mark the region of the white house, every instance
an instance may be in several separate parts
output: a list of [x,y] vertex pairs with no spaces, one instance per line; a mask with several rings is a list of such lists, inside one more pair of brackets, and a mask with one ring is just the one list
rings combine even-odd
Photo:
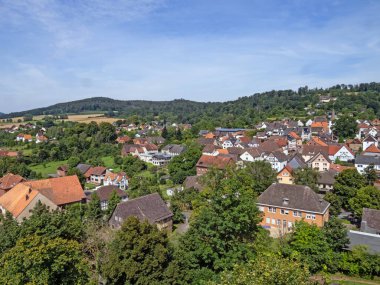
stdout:
[[365,150],[371,145],[374,144],[377,148],[378,146],[378,141],[372,136],[370,135],[368,136],[363,140],[362,145],[363,146],[362,149]]
[[373,165],[375,170],[378,171],[380,171],[380,156],[374,156],[362,155],[358,155],[355,160],[355,166],[357,170],[360,174],[363,174],[365,170],[368,166]]
[[258,148],[252,148],[248,149],[243,153],[240,155],[240,159],[243,161],[246,161],[251,162],[256,161],[263,160],[262,153]]
[[345,162],[354,160],[355,158],[355,156],[351,149],[345,145],[329,145],[329,159],[332,161],[336,161],[334,160],[338,159],[341,161],[345,161]]
[[232,142],[229,140],[225,140],[222,144],[222,148],[225,149],[229,148],[234,146]]
[[112,171],[107,171],[103,181],[103,185],[106,186],[116,186],[121,189],[124,190],[127,188],[128,188],[128,178],[124,172],[116,173],[110,172]]
[[286,166],[287,162],[287,157],[284,153],[280,152],[272,152],[265,156],[264,155],[264,160],[269,162],[274,170],[278,172],[279,172]]

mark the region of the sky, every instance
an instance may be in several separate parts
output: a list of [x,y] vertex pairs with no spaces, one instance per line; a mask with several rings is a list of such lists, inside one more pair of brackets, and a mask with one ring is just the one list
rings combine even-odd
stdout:
[[307,85],[311,88],[365,82],[380,81],[380,1],[359,0],[355,1],[313,0],[245,0],[60,0],[0,0],[0,112],[6,113],[47,106],[52,104],[99,96],[125,100],[169,100],[181,98],[198,101],[228,101],[259,92],[281,89],[295,89]]

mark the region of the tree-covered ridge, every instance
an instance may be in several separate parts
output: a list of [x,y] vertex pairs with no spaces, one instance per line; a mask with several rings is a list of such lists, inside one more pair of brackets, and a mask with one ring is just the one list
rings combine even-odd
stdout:
[[[289,117],[309,117],[311,112],[315,112],[315,115],[323,115],[334,108],[336,112],[351,113],[355,115],[372,117],[380,115],[380,83],[363,83],[356,85],[337,85],[326,89],[318,88],[310,89],[306,86],[300,87],[297,91],[291,90],[283,90],[258,93],[231,101],[223,102],[196,102],[182,99],[170,101],[116,100],[103,97],[99,97],[58,104],[48,107],[3,115],[2,117],[15,117],[27,114],[35,115],[50,114],[59,114],[89,112],[102,112],[117,111],[119,116],[126,116],[137,115],[152,120],[156,118],[167,119],[180,123],[201,123],[205,127],[223,126],[228,127],[249,127],[261,120]],[[321,96],[335,98],[329,102],[321,103]]]

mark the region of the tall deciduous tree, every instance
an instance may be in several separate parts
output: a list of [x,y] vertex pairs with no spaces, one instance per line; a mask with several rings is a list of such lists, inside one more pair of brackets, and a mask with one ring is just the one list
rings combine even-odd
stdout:
[[276,254],[260,254],[259,256],[245,264],[235,266],[233,270],[224,272],[221,277],[221,281],[217,283],[212,283],[210,284],[229,285],[248,285],[246,284],[265,285],[273,284],[280,285],[307,285],[312,284],[309,280],[309,271],[303,264],[297,261],[282,257]]
[[0,259],[0,284],[7,284],[21,285],[26,284],[87,284],[88,280],[87,272],[88,268],[82,253],[80,243],[59,238],[50,239],[42,236],[32,235],[22,239],[18,240],[15,246],[3,254]]
[[358,126],[354,117],[350,116],[342,116],[335,122],[334,129],[335,134],[341,137],[346,138],[354,138],[357,132]]
[[363,208],[367,208],[376,209],[380,210],[380,190],[373,186],[367,186],[362,188],[357,192],[355,196],[350,199],[349,202],[350,207],[353,211],[356,217],[361,218]]
[[343,224],[341,220],[336,217],[331,217],[328,222],[324,225],[322,229],[328,243],[332,249],[336,252],[340,252],[344,250],[347,246],[349,244],[349,240],[347,234],[348,230],[346,226]]
[[317,192],[319,190],[317,185],[317,181],[319,176],[319,172],[314,169],[310,168],[304,168],[300,169],[296,169],[294,172],[295,184],[308,186],[312,189]]
[[246,172],[229,170],[231,172],[226,174],[227,178],[220,180],[210,192],[210,196],[204,206],[199,209],[199,213],[191,224],[189,231],[180,239],[180,254],[187,257],[183,260],[189,262],[183,266],[187,266],[189,275],[207,274],[207,270],[210,272],[219,272],[227,269],[231,269],[235,263],[243,262],[249,260],[252,256],[254,251],[252,245],[256,240],[259,230],[258,224],[261,220],[261,216],[256,205],[256,194],[252,186],[252,179]]
[[358,173],[356,169],[345,169],[335,177],[335,182],[333,186],[333,193],[337,194],[341,198],[343,207],[349,207],[348,200],[356,195],[356,193],[358,190],[366,185],[365,179],[362,175]]
[[147,222],[140,223],[138,219],[134,217],[129,217],[123,224],[121,228],[116,234],[114,240],[109,244],[108,249],[101,266],[101,270],[103,277],[107,279],[108,284],[138,284],[142,285],[159,284],[165,284],[165,273],[171,261],[172,254],[166,233],[159,231],[156,227],[151,225]]

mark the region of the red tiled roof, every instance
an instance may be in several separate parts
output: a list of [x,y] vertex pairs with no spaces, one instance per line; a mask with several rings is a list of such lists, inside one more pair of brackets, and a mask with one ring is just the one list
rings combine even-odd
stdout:
[[368,148],[366,148],[364,152],[375,153],[380,153],[380,149],[378,147],[377,148],[375,144],[371,144]]
[[199,167],[203,167],[207,168],[211,167],[215,167],[219,169],[225,169],[228,165],[233,164],[234,160],[230,157],[220,156],[214,156],[202,155],[198,161],[196,166]]
[[4,190],[8,190],[15,186],[19,183],[26,180],[21,176],[19,175],[15,175],[11,173],[9,173],[7,174],[1,178],[0,179],[0,189]]

